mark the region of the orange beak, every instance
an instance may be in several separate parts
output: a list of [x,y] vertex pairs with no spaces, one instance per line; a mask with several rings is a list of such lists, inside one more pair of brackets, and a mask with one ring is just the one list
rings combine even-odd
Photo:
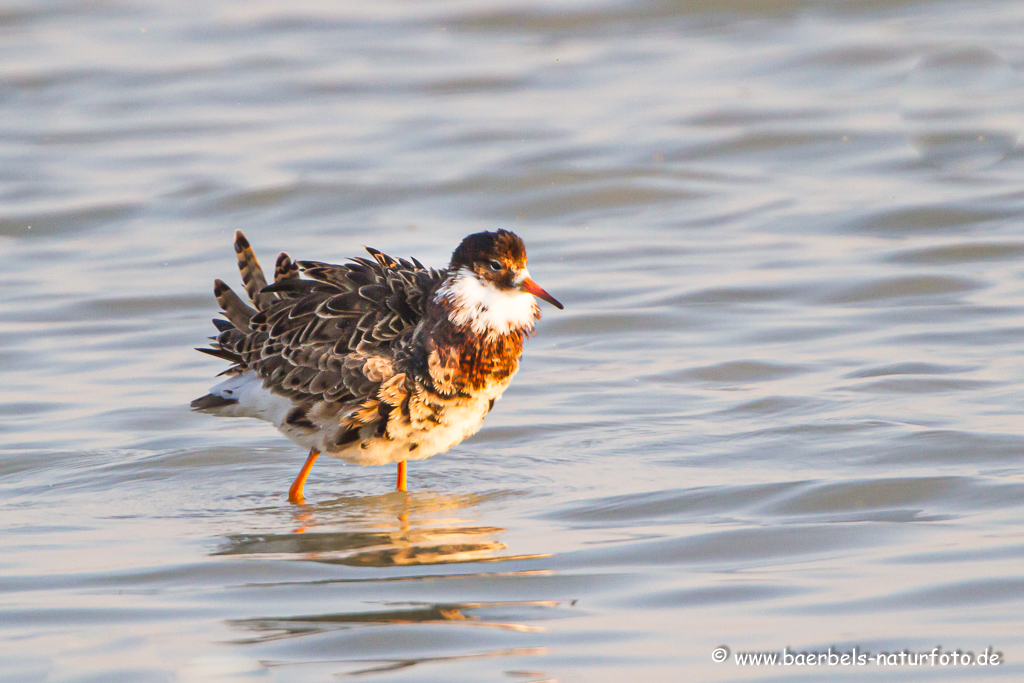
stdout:
[[535,282],[531,278],[527,277],[519,285],[520,290],[531,294],[551,304],[559,309],[564,309],[563,305]]

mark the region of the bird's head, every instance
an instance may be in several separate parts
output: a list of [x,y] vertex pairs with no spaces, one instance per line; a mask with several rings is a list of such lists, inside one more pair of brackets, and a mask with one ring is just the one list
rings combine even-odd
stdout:
[[539,313],[534,296],[562,309],[563,305],[531,279],[528,271],[525,246],[521,238],[509,231],[499,230],[495,232],[481,232],[467,236],[454,251],[448,269],[449,277],[438,291],[438,299],[446,299],[451,307],[450,319],[457,324],[471,323],[478,334],[483,330],[503,334],[511,331],[531,328]]

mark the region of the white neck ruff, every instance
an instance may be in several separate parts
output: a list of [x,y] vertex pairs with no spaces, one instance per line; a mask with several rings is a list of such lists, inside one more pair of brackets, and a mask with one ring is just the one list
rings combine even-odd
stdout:
[[489,283],[481,281],[473,271],[463,268],[446,281],[436,292],[435,302],[445,299],[453,306],[448,317],[453,324],[460,326],[470,325],[474,334],[501,336],[514,331],[531,329],[539,316],[539,308],[532,294],[516,290],[498,290]]

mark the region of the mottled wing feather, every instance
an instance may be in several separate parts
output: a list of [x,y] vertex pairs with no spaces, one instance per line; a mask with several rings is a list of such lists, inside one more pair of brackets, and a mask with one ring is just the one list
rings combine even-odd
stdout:
[[[232,324],[231,329],[221,329],[214,345],[214,355],[236,361],[236,368],[251,368],[264,378],[267,387],[302,404],[314,404],[320,401],[358,405],[362,416],[386,420],[392,406],[375,402],[382,383],[394,377],[398,366],[407,362],[404,352],[417,325],[423,318],[429,294],[439,285],[445,273],[423,267],[419,262],[396,259],[369,248],[372,259],[358,258],[342,265],[310,261],[293,262],[285,253],[278,258],[274,284],[267,286],[247,240],[239,233],[236,245],[243,282],[257,309],[247,306],[225,284],[218,298]],[[359,425],[374,422],[359,418]]]
[[228,320],[223,320],[215,317],[212,321],[215,326],[218,330],[218,332],[222,332],[234,329],[236,329],[234,325]]
[[218,358],[224,359],[236,364],[239,364],[243,362],[241,356],[227,349],[219,348],[196,348],[196,350]]

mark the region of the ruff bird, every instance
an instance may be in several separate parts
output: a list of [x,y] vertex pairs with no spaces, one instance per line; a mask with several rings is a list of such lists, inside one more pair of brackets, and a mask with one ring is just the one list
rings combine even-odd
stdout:
[[258,418],[272,423],[289,439],[310,452],[289,490],[289,501],[302,503],[304,483],[320,453],[361,465],[397,464],[396,490],[407,491],[407,462],[445,452],[476,432],[518,369],[524,342],[541,316],[535,296],[562,310],[563,306],[530,278],[524,241],[508,230],[469,234],[453,252],[449,266],[440,270],[426,268],[417,260],[396,259],[367,247],[370,258],[358,257],[343,265],[293,260],[283,252],[277,259],[273,283],[269,285],[250,245],[241,231],[236,232],[234,248],[249,304],[218,278],[213,291],[226,319],[214,319],[218,332],[211,347],[196,349],[232,363],[225,380],[191,403],[192,409],[221,416]]

